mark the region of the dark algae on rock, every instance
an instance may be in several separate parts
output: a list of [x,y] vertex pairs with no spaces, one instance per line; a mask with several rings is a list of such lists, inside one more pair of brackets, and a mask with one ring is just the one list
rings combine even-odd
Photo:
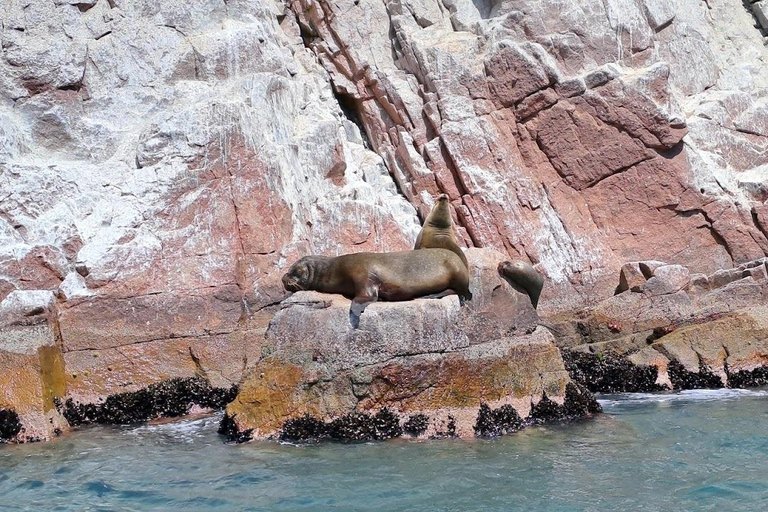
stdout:
[[422,414],[416,414],[409,417],[403,425],[403,431],[407,434],[416,437],[422,434],[427,430],[429,423],[429,419],[426,415]]
[[280,439],[286,441],[318,441],[322,440],[345,441],[359,441],[382,440],[396,438],[402,436],[403,430],[400,426],[398,416],[385,407],[373,415],[362,412],[353,412],[328,422],[317,419],[308,414],[285,422],[280,433]]
[[584,418],[590,415],[602,412],[602,408],[590,391],[575,382],[569,382],[566,386],[566,396],[563,404],[561,405],[553,401],[545,394],[540,401],[532,406],[531,412],[528,421],[534,424],[542,424],[563,421],[571,421]]
[[476,437],[495,437],[506,434],[515,432],[524,427],[524,422],[513,407],[509,405],[505,405],[493,410],[484,402],[480,407],[474,429]]
[[142,422],[157,418],[182,416],[188,413],[194,404],[204,408],[218,409],[222,408],[236,397],[237,388],[214,388],[204,379],[199,377],[170,379],[134,392],[127,392],[109,396],[103,403],[91,404],[76,404],[70,397],[60,408],[66,420],[73,426],[92,423],[107,424],[128,424]]
[[485,403],[481,405],[474,428],[475,435],[479,437],[494,437],[518,431],[530,425],[544,424],[556,422],[571,421],[584,418],[590,415],[602,412],[602,408],[590,391],[578,384],[571,382],[566,385],[566,396],[563,404],[561,405],[550,399],[545,393],[540,401],[533,405],[528,418],[522,419],[513,407],[505,405],[493,410]]
[[585,353],[563,349],[562,354],[565,366],[573,380],[583,385],[591,392],[613,393],[628,392],[647,392],[664,391],[666,387],[656,384],[659,369],[654,366],[639,366],[634,364],[625,357],[608,352],[603,354]]
[[243,443],[252,439],[252,435],[253,429],[248,429],[240,432],[233,418],[225,413],[219,425],[218,432],[220,434],[226,436],[228,441],[238,443]]
[[15,411],[11,410],[0,409],[0,443],[8,442],[15,438],[21,431],[22,427],[17,414]]
[[602,407],[592,393],[581,384],[575,382],[571,382],[566,385],[566,391],[565,400],[563,406],[566,419],[577,419],[585,417],[589,415],[603,412]]
[[[385,440],[404,436],[419,437],[426,434],[433,438],[458,437],[456,418],[452,414],[443,419],[431,418],[422,412],[402,417],[385,407],[374,413],[354,411],[333,419],[324,420],[308,413],[286,420],[275,437],[282,441],[295,442],[316,442],[325,441],[348,442]],[[560,405],[546,396],[532,407],[530,416],[523,419],[514,407],[508,404],[493,409],[486,403],[480,404],[473,429],[476,437],[495,437],[512,433],[531,425],[580,419],[602,411],[593,394],[583,386],[573,382],[566,384],[564,403]],[[236,417],[225,414],[220,424],[219,433],[226,436],[229,441],[240,443],[253,439],[253,429],[240,430]]]
[[716,389],[724,387],[724,384],[719,376],[711,372],[711,370],[703,365],[700,365],[700,369],[698,373],[692,372],[688,370],[677,360],[671,360],[668,365],[668,374],[674,389],[679,390],[702,389]]
[[749,370],[743,370],[731,373],[726,367],[726,372],[728,379],[728,387],[735,388],[743,388],[764,386],[768,385],[768,366],[764,366]]

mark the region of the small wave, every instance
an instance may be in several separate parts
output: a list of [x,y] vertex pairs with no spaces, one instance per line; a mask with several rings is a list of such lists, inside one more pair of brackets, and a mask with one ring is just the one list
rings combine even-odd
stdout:
[[221,420],[223,414],[219,413],[211,416],[174,420],[162,423],[153,423],[129,429],[123,432],[124,435],[133,436],[141,436],[157,434],[173,438],[181,439],[190,441],[194,438],[217,426]]
[[603,395],[598,398],[598,402],[604,407],[633,403],[645,403],[654,402],[659,403],[681,401],[710,401],[729,400],[743,398],[751,398],[768,396],[768,390],[754,390],[722,388],[720,389],[703,389],[656,393],[623,393],[619,394]]

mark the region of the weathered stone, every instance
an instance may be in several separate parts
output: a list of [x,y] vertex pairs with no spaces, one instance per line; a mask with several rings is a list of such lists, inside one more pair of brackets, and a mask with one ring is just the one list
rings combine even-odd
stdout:
[[671,294],[687,288],[690,283],[690,273],[688,269],[680,265],[664,265],[653,270],[653,276],[646,282],[643,292],[653,295]]
[[647,149],[638,141],[634,140],[626,134],[579,109],[561,102],[536,117],[529,125],[535,130],[537,143],[548,159],[567,184],[577,190],[583,190],[620,171],[631,167],[648,158]]
[[489,88],[501,105],[507,107],[516,105],[528,96],[551,85],[551,81],[540,63],[516,44],[510,41],[504,41],[498,44],[485,63],[486,73],[489,77]]
[[518,119],[523,120],[527,119],[537,114],[541,111],[552,106],[559,101],[559,95],[553,89],[546,89],[532,94],[519,103],[516,109],[516,115]]
[[[243,384],[237,399],[227,407],[227,416],[236,423],[238,432],[250,430],[255,438],[276,437],[287,427],[294,428],[292,421],[305,415],[327,422],[355,413],[373,414],[386,406],[403,420],[415,414],[425,414],[429,419],[429,425],[420,435],[438,435],[453,418],[453,429],[458,436],[474,435],[475,418],[483,402],[496,407],[510,404],[522,418],[530,413],[531,400],[538,401],[544,394],[560,401],[564,400],[568,379],[557,349],[552,345],[550,336],[540,329],[531,335],[499,339],[466,348],[447,348],[437,352],[425,346],[393,356],[388,342],[373,333],[330,346],[307,343],[302,332],[295,332],[292,340],[283,339],[265,359],[255,366]],[[357,362],[345,357],[345,353],[359,353],[362,346],[384,348],[369,352],[369,359]],[[361,382],[360,373],[363,369],[366,375]]]
[[673,21],[677,11],[677,5],[663,0],[642,0],[641,4],[644,12],[648,20],[649,25],[656,31],[660,30]]
[[646,282],[646,278],[641,271],[638,263],[628,263],[622,266],[620,273],[619,285],[616,290],[616,293],[620,293],[629,290],[635,291],[636,292],[641,291]]
[[697,373],[703,368],[719,377],[723,385],[727,382],[726,369],[730,371],[749,370],[762,366],[768,355],[768,311],[764,306],[745,309],[712,321],[679,329],[667,335],[655,343],[654,347],[672,360],[678,361],[687,371]]
[[84,301],[62,311],[59,320],[64,349],[68,351],[105,349],[162,339],[185,337],[201,337],[231,332],[235,330],[242,313],[242,297],[237,286],[231,285],[206,290],[198,295],[158,294],[120,299],[92,299]]
[[639,269],[647,279],[654,277],[656,269],[668,265],[662,261],[643,261],[639,263]]
[[759,266],[748,268],[744,270],[743,275],[745,277],[750,277],[755,280],[759,281],[763,280],[768,279],[768,268],[764,265],[759,265]]
[[742,279],[744,272],[740,269],[723,269],[715,272],[709,279],[712,287],[715,288],[723,287],[732,282]]
[[705,274],[692,274],[690,277],[690,281],[689,292],[692,294],[699,294],[708,292],[711,288],[708,278]]
[[[736,386],[745,386],[752,382],[761,382],[766,360],[765,302],[768,298],[768,283],[765,274],[765,257],[744,263],[737,268],[717,272],[710,276],[699,274],[690,275],[687,268],[671,265],[646,264],[645,274],[651,276],[645,285],[645,293],[621,293],[606,299],[568,321],[560,315],[557,325],[558,346],[572,348],[572,360],[585,359],[580,366],[570,362],[572,377],[588,384],[602,380],[606,370],[599,364],[604,356],[608,362],[615,354],[639,366],[658,368],[657,385],[680,389],[729,385],[732,374]],[[719,287],[709,285],[725,274],[744,276]],[[617,374],[627,377],[634,373],[633,367],[613,364]],[[596,359],[592,353],[600,354]]]

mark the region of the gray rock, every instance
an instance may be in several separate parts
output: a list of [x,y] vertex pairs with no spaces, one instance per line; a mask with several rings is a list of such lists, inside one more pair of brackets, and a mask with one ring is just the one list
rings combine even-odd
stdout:
[[688,287],[690,283],[690,273],[688,269],[680,265],[665,265],[656,268],[652,276],[647,282],[644,288],[644,292],[650,295],[656,295],[673,294]]
[[627,290],[631,290],[636,292],[641,291],[646,281],[645,275],[641,272],[639,262],[625,263],[621,268],[619,284],[616,290],[617,294]]

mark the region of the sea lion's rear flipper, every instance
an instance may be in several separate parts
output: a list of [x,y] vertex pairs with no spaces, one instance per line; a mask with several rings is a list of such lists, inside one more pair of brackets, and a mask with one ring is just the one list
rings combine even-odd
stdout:
[[350,323],[354,329],[358,329],[360,316],[368,305],[378,300],[378,295],[380,283],[377,279],[370,277],[363,290],[359,290],[353,299],[351,304],[349,313]]

